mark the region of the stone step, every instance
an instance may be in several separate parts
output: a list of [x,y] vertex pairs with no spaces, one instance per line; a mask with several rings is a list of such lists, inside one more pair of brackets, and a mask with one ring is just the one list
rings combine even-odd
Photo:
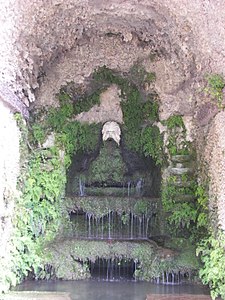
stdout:
[[170,169],[169,167],[169,172],[174,175],[180,175],[193,173],[193,169],[191,168],[181,168],[171,167]]
[[11,292],[4,295],[0,295],[0,300],[72,300],[69,293],[61,292],[46,292],[28,291],[22,291],[18,292]]
[[175,155],[171,157],[171,160],[174,162],[181,162],[179,163],[191,161],[192,159],[191,155]]
[[147,296],[146,300],[211,300],[211,297],[208,295],[203,295],[185,294],[176,294],[178,295],[170,294],[165,295],[155,294],[150,294],[152,295],[147,295]]

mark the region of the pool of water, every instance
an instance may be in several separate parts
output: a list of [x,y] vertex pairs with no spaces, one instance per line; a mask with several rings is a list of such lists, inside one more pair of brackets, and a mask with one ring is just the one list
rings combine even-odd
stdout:
[[199,285],[186,284],[180,285],[159,285],[146,282],[140,282],[124,281],[112,282],[102,281],[88,280],[86,281],[27,281],[22,284],[17,286],[15,290],[20,291],[39,291],[70,292],[72,300],[86,300],[90,299],[97,300],[114,300],[119,299],[123,300],[127,299],[132,300],[145,300],[147,294],[185,294],[201,294],[208,295],[209,293],[207,289]]

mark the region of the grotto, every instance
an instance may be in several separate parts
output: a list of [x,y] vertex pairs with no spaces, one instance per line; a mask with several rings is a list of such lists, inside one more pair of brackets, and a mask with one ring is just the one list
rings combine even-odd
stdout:
[[[0,59],[0,226],[0,299],[24,299],[27,291],[38,292],[35,299],[103,299],[159,299],[154,294],[160,294],[161,298],[178,294],[198,299],[225,299],[225,76],[225,21],[224,0],[113,0],[109,1],[91,0],[0,0],[0,33],[1,54]],[[77,298],[72,289],[91,291]],[[112,283],[112,294],[106,297],[104,285],[108,291]],[[122,296],[116,296],[120,290]]]

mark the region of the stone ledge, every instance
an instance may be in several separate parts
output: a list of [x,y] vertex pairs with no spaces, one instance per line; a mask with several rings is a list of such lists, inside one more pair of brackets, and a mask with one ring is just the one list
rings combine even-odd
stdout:
[[45,292],[27,291],[24,291],[20,292],[11,292],[7,294],[3,295],[0,295],[0,300],[52,300],[71,300],[69,293],[59,292]]
[[146,300],[211,300],[211,297],[208,295],[199,295],[181,294],[173,295],[175,294],[166,295],[154,294],[150,294],[152,295],[147,295],[147,296]]

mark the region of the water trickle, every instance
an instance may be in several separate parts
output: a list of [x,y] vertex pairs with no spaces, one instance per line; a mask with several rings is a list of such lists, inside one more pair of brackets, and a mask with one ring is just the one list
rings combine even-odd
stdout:
[[130,280],[136,280],[135,276],[135,272],[137,268],[139,262],[128,259],[115,257],[116,258],[97,258],[95,262],[89,261],[88,264],[92,278],[99,280],[108,281]]
[[128,188],[127,193],[128,197],[130,197],[131,187],[131,182],[129,180],[127,184]]
[[79,178],[79,196],[81,196],[81,197],[85,196],[85,180],[83,183],[82,178]]
[[143,185],[143,181],[141,177],[137,182],[136,185],[136,194],[137,196],[141,196],[142,189]]
[[92,213],[89,212],[85,213],[81,211],[75,212],[71,218],[74,225],[74,236],[82,238],[95,239],[120,239],[141,240],[146,239],[150,236],[151,222],[151,217],[147,216],[144,214],[136,215],[132,212],[128,213],[118,213],[114,211],[109,210],[107,214],[102,216],[96,216]]

